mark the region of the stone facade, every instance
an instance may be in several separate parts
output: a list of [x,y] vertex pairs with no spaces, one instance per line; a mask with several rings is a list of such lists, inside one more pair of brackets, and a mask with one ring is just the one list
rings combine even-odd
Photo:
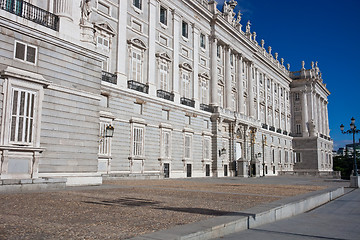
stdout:
[[[310,70],[302,70],[300,75],[284,66],[284,60],[265,46],[264,40],[259,43],[249,21],[244,28],[241,23],[241,13],[234,14],[235,1],[228,1],[220,12],[215,1],[199,0],[178,0],[174,1],[156,0],[98,0],[10,1],[0,0],[0,64],[1,76],[0,80],[1,132],[0,140],[1,160],[1,179],[65,177],[68,185],[85,184],[100,184],[103,177],[141,177],[164,178],[247,176],[275,175],[300,169],[306,171],[331,171],[332,163],[331,153],[332,145],[329,135],[326,104],[328,94],[317,67]],[[294,98],[300,91],[307,91],[305,107],[295,111],[299,103]],[[115,132],[112,138],[104,137],[105,130],[108,125],[114,126]],[[301,160],[294,165],[295,158],[294,151],[299,154]],[[301,133],[294,131],[301,124]],[[35,11],[34,5],[42,9]],[[309,148],[304,145],[313,142]]]

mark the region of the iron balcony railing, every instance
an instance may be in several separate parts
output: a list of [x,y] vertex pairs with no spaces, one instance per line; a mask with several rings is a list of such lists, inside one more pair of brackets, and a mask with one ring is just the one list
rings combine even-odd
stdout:
[[268,125],[264,123],[262,125],[263,130],[264,129],[268,129]]
[[184,97],[183,96],[180,100],[181,104],[192,107],[195,107],[195,101]]
[[102,71],[102,81],[108,82],[113,84],[117,84],[117,76],[118,75],[114,74],[104,71]]
[[210,105],[204,104],[200,104],[200,109],[204,111],[206,111],[211,113],[212,111],[212,107]]
[[174,101],[174,94],[163,90],[157,90],[157,97],[172,101]]
[[283,132],[284,135],[288,135],[288,133],[285,129]]
[[0,0],[0,8],[8,12],[9,12],[26,19],[54,30],[58,32],[58,29],[59,17],[54,14],[47,11],[31,4],[22,0]]
[[132,80],[129,80],[128,83],[128,88],[131,89],[141,92],[146,93],[148,94],[149,86],[145,84]]
[[277,133],[282,133],[282,131],[279,127],[277,130]]
[[275,127],[274,126],[270,126],[269,129],[271,131],[275,131]]

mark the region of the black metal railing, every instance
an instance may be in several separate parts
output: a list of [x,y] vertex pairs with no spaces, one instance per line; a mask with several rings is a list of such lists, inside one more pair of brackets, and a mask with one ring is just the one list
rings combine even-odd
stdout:
[[285,129],[283,132],[284,135],[288,135],[288,133]]
[[195,107],[195,101],[184,97],[183,96],[180,100],[180,103],[187,106],[194,107]]
[[270,126],[269,129],[271,131],[275,131],[275,127],[274,126]]
[[113,84],[117,84],[117,76],[118,75],[114,74],[108,72],[102,71],[102,81],[108,82]]
[[264,129],[268,129],[268,125],[264,123],[262,125],[263,130]]
[[141,92],[146,93],[148,93],[149,87],[148,85],[132,80],[129,80],[128,83],[128,88],[131,89]]
[[22,0],[0,0],[0,8],[8,12],[9,12],[26,19],[54,30],[58,32],[58,29],[59,17],[54,14],[47,11],[31,4]]
[[174,101],[174,94],[163,90],[157,90],[157,97],[172,101]]
[[279,127],[276,132],[278,133],[282,133],[282,131]]
[[200,109],[204,111],[206,111],[211,113],[212,111],[212,107],[210,105],[204,104],[200,104]]

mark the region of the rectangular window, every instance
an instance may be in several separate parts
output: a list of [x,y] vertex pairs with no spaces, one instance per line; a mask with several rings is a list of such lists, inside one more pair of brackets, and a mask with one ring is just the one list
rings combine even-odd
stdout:
[[205,35],[204,34],[200,34],[200,47],[204,49],[206,48],[206,42]]
[[209,160],[210,158],[210,139],[211,138],[207,137],[205,139],[204,137],[203,148],[203,156],[204,160]]
[[208,120],[204,120],[204,127],[205,129],[209,129],[209,121]]
[[162,110],[162,119],[167,120],[169,120],[170,112],[169,110]]
[[300,134],[301,132],[301,126],[302,125],[298,124],[296,126],[296,134]]
[[185,124],[191,125],[191,116],[187,115],[185,117]]
[[295,93],[295,101],[299,101],[300,99],[299,93]]
[[186,71],[185,70],[182,74],[182,96],[189,99],[192,97],[191,90],[190,77],[190,73]]
[[188,38],[188,23],[183,21],[182,22],[182,36],[186,38]]
[[282,153],[280,149],[279,152],[279,163],[282,163]]
[[137,8],[141,10],[142,8],[142,0],[133,0],[133,5]]
[[160,89],[165,91],[169,91],[168,74],[168,66],[166,61],[162,61],[159,63],[159,67],[160,83]]
[[167,9],[162,6],[160,6],[160,23],[165,24],[163,25],[167,25]]
[[162,134],[162,157],[165,158],[170,158],[171,156],[171,135],[170,131],[163,131]]
[[209,99],[208,96],[209,95],[208,92],[209,92],[208,87],[208,81],[204,79],[200,79],[200,92],[201,96],[200,97],[201,103],[206,104],[208,104],[209,101],[207,100]]
[[109,50],[109,40],[106,38],[102,36],[98,36],[97,39],[97,47],[101,48],[105,50]]
[[220,52],[221,52],[220,45],[217,45],[217,57],[220,58],[221,57]]
[[142,61],[141,52],[137,50],[133,49],[132,54],[132,79],[130,79],[138,82],[142,82]]
[[190,159],[191,157],[191,141],[192,136],[188,134],[185,135],[184,144],[184,158],[186,159]]
[[230,64],[232,68],[234,65],[234,54],[231,53],[230,56]]
[[107,122],[100,122],[100,128],[99,137],[100,135],[99,152],[97,152],[101,155],[107,156],[111,156],[111,138],[109,137],[104,137],[105,135],[106,127],[111,123]]
[[219,105],[222,109],[224,106],[224,98],[223,100],[224,93],[223,95],[224,87],[222,86],[218,86],[218,97]]
[[144,156],[144,128],[140,127],[133,127],[133,150],[132,152],[133,156]]
[[36,93],[31,91],[14,88],[12,92],[12,106],[11,113],[10,136],[10,142],[18,144],[31,144],[33,141],[33,136],[34,114],[35,110],[34,108]]
[[21,61],[33,64],[37,64],[36,63],[37,47],[31,46],[27,44],[16,41],[15,44],[15,59],[17,59]]
[[110,15],[110,7],[101,2],[98,2],[98,10],[103,13],[107,15]]
[[143,112],[143,105],[140,103],[134,103],[134,113],[139,114],[141,115]]

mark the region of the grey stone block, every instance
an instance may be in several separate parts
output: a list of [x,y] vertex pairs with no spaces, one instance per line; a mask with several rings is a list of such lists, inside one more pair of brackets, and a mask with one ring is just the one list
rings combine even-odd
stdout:
[[3,180],[3,185],[13,185],[20,184],[20,181],[22,180],[18,179],[3,179],[2,182]]
[[21,179],[20,182],[20,184],[32,184],[32,179]]

